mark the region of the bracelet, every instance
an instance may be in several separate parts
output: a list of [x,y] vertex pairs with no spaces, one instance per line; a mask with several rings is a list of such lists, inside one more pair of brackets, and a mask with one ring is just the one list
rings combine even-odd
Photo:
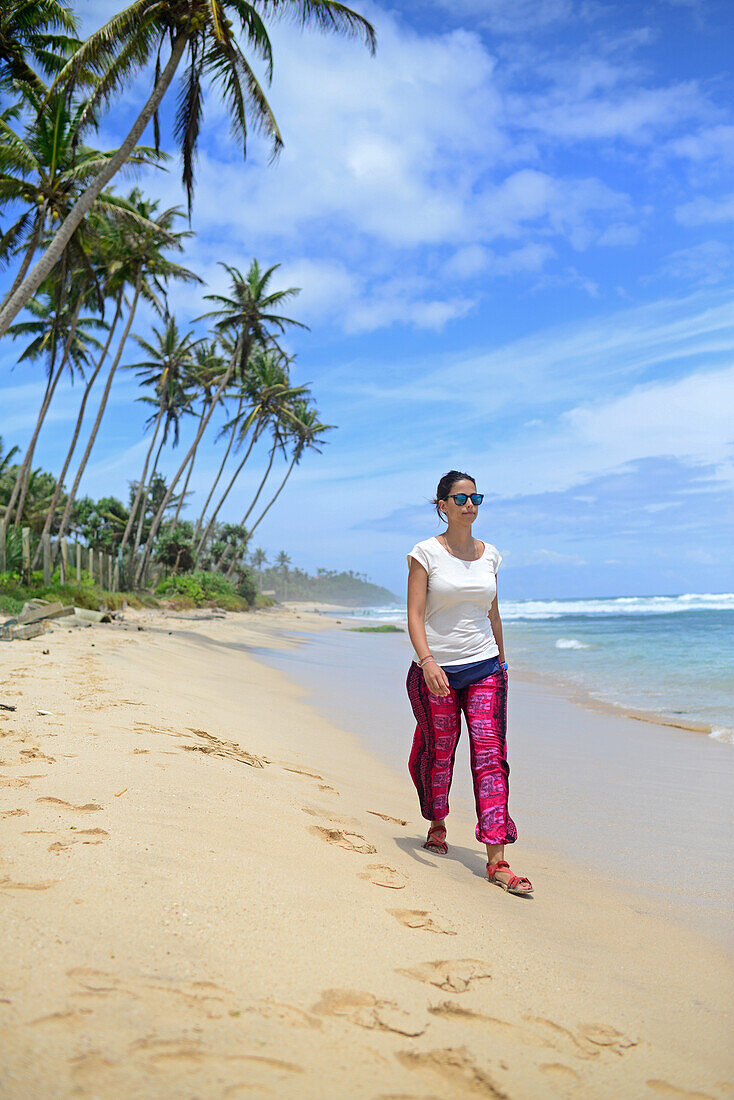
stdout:
[[432,660],[436,661],[432,654],[428,654],[427,656],[419,660],[418,664],[421,669],[426,661]]

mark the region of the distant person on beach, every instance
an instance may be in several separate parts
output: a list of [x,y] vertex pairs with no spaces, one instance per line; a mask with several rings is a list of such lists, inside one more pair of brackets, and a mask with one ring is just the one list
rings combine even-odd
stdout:
[[409,634],[416,654],[407,676],[408,694],[417,723],[409,763],[410,774],[417,789],[423,817],[431,822],[424,848],[444,855],[447,851],[445,820],[449,812],[448,798],[462,711],[469,731],[471,765],[477,815],[476,838],[486,844],[488,881],[514,894],[530,895],[533,888],[528,878],[515,875],[504,857],[504,845],[515,842],[518,833],[508,811],[509,777],[506,749],[507,666],[498,604],[496,574],[502,558],[496,548],[473,537],[472,527],[483,499],[472,476],[452,469],[440,479],[433,503],[440,518],[449,525],[443,533],[418,543],[407,557],[409,568],[407,610]]

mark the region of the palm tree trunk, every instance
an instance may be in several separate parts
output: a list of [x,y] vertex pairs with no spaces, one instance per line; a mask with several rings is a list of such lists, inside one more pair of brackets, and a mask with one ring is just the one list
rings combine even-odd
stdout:
[[[68,361],[71,346],[76,329],[83,302],[81,295],[74,310],[61,361],[52,383],[47,389],[33,436],[29,445],[22,469],[15,487],[13,493],[20,487],[20,491],[16,516],[15,527],[19,527],[21,523],[26,496],[31,474],[32,463],[36,442],[57,385]],[[10,509],[10,504],[7,513],[9,519]]]
[[59,530],[59,539],[64,535],[70,521],[71,511],[79,485],[95,442],[97,435],[106,407],[113,379],[121,358],[127,338],[131,328],[140,294],[142,282],[142,267],[138,272],[134,296],[128,312],[128,317],[112,364],[109,371],[96,416],[85,450],[76,473],[75,479],[69,494]]
[[[173,524],[174,530],[177,525],[181,509],[184,503],[190,479],[194,466],[196,455],[196,447],[191,458],[183,489],[180,497],[174,517]],[[208,410],[208,405],[205,403],[202,409],[202,417]]]
[[219,512],[245,464],[259,435],[259,430],[260,422],[257,423],[251,441],[245,454],[235,471],[210,518],[206,528],[200,540],[195,553],[197,560],[202,551]]
[[63,361],[56,373],[49,378],[44,396],[38,416],[36,426],[25,456],[20,465],[12,493],[5,514],[6,525],[10,522],[15,505],[25,480],[26,472],[31,463],[36,441],[55,390],[57,384],[63,371],[64,365]]
[[0,338],[5,334],[16,315],[38,288],[59,260],[70,239],[108,182],[127,161],[129,156],[159,105],[174,76],[186,47],[187,39],[185,33],[180,33],[173,42],[169,59],[151,94],[124,141],[115,154],[101,170],[77,201],[55,234],[44,254],[14,293],[11,299],[0,312]]
[[260,523],[277,499],[285,485],[299,457],[297,449],[293,457],[287,472],[277,491],[259,517],[249,532],[251,537]]
[[[141,502],[135,538],[131,558],[131,564],[135,562],[142,537],[146,509],[154,478],[156,474],[159,460],[162,449],[166,441],[166,434],[165,431],[159,445],[148,481],[144,489],[144,494]],[[163,407],[161,407],[161,416],[163,412]]]
[[120,294],[118,298],[116,312],[109,331],[109,335],[97,364],[85,388],[80,407],[72,440],[51,501],[39,545],[37,549],[32,568],[36,567],[42,548],[43,538],[51,529],[55,515],[57,502],[62,490],[63,483],[75,449],[81,429],[89,395],[108,353],[116,326],[120,316],[122,303]]
[[[272,467],[277,446],[279,441],[276,434],[271,450],[268,465],[251,504],[241,522],[241,526],[244,526],[258,499],[268,477]],[[230,577],[235,568],[236,560],[234,556],[232,562],[226,576]],[[226,549],[220,560],[219,565],[223,564],[226,554]]]
[[163,399],[161,399],[159,410],[152,439],[147,452],[143,468],[132,507],[128,519],[119,552],[122,555],[129,539],[144,489],[146,485],[146,479],[149,461],[155,444],[158,432],[163,416]]
[[233,424],[229,442],[223,459],[208,495],[201,514],[195,526],[193,540],[195,542],[199,535],[208,508],[212,497],[222,474],[234,441],[237,429],[237,421],[241,411],[243,400],[241,397]]
[[36,218],[36,223],[32,237],[18,272],[16,275],[12,285],[0,304],[0,311],[5,308],[24,279],[33,256],[37,250],[41,237],[46,215],[46,205],[44,203]]
[[135,587],[139,584],[142,575],[165,512],[169,504],[175,487],[187,465],[191,456],[197,448],[214,410],[222,394],[228,385],[234,372],[237,355],[231,358],[227,371],[224,375],[206,416],[202,417],[196,437],[179,468],[172,480],[151,525],[151,529],[135,576]]

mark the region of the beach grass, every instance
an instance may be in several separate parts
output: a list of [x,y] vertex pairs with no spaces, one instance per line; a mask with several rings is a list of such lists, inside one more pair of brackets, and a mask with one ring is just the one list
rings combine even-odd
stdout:
[[348,628],[351,632],[376,633],[404,633],[404,629],[393,624],[381,624],[383,625],[363,626],[352,628]]

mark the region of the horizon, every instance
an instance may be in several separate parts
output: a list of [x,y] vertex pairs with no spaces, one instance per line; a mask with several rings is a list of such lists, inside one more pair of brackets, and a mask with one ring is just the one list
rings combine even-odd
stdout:
[[[641,592],[730,593],[734,588],[734,306],[730,296],[734,279],[734,118],[730,62],[734,9],[721,0],[652,0],[639,6],[561,0],[376,4],[354,3],[378,30],[378,55],[372,60],[361,45],[273,23],[275,76],[268,94],[286,141],[279,160],[270,165],[264,141],[252,134],[245,164],[228,134],[225,113],[212,95],[206,100],[190,241],[181,260],[208,280],[202,291],[174,286],[168,298],[182,328],[201,332],[202,295],[227,287],[220,264],[281,263],[277,285],[303,287],[286,312],[311,326],[284,341],[297,356],[293,382],[310,384],[323,421],[337,426],[322,454],[307,454],[253,540],[273,557],[281,548],[308,573],[322,567],[360,572],[401,598],[410,546],[434,533],[429,500],[444,469],[469,469],[486,497],[474,532],[501,551],[500,599],[614,599]],[[147,445],[132,372],[121,372],[80,495],[126,497]],[[6,448],[27,443],[42,389],[42,369],[14,364],[23,342],[4,341],[0,353],[0,431]],[[79,386],[59,388],[33,466],[58,472],[76,413]],[[150,85],[144,72],[102,118],[93,145],[114,147]],[[114,181],[121,194],[135,183],[166,206],[185,203],[175,157],[167,172],[148,170]],[[220,459],[212,431],[192,476],[193,501],[182,517],[195,518]],[[254,464],[220,517],[235,522],[268,461],[256,448]],[[86,0],[76,5],[86,33],[122,5]],[[160,469],[169,476],[184,455],[191,426],[183,425],[179,449],[165,452]],[[162,111],[162,146],[171,150],[172,94]],[[133,330],[148,340],[152,314],[142,311]],[[10,284],[13,269],[0,273],[0,292]],[[130,344],[123,362],[141,357]]]

